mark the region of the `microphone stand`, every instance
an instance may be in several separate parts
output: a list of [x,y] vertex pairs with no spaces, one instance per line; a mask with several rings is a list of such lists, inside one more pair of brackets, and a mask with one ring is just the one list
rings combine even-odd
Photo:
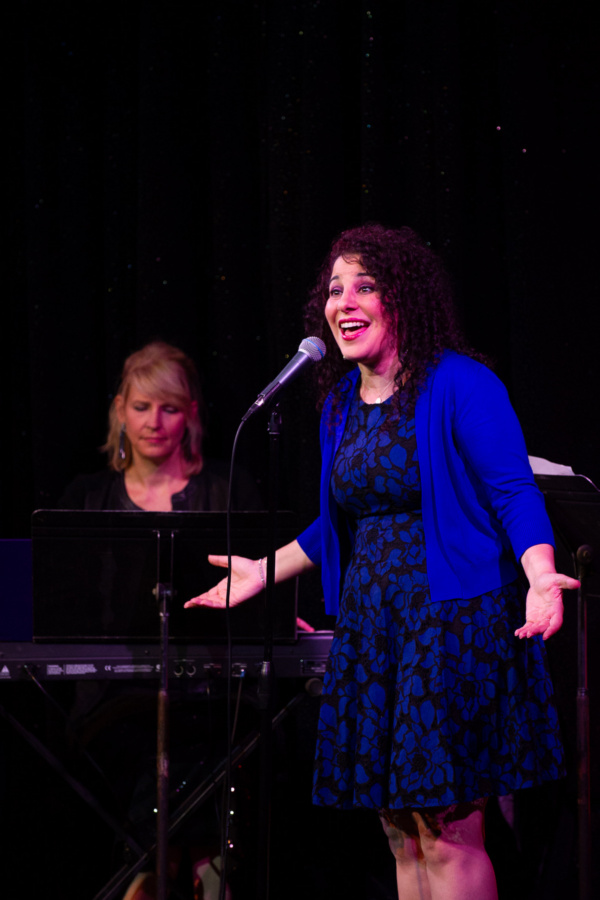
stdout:
[[270,843],[272,779],[272,714],[276,679],[273,664],[273,620],[275,577],[275,564],[278,499],[279,456],[281,427],[281,416],[277,405],[271,411],[269,423],[269,479],[268,483],[269,503],[268,545],[265,599],[265,626],[264,657],[261,667],[258,685],[258,703],[260,711],[260,753],[259,788],[257,896],[264,900],[269,899]]
[[170,582],[166,584],[161,583],[160,576],[161,548],[161,532],[157,530],[157,582],[154,592],[159,607],[160,627],[160,676],[158,696],[157,727],[157,810],[156,855],[157,900],[166,900],[168,889],[168,834],[169,812],[168,808],[169,796],[169,705],[168,682],[169,656],[169,602],[173,593],[173,564],[175,532],[171,530],[170,559]]
[[[264,659],[261,666],[258,689],[258,702],[261,713],[261,759],[259,781],[258,883],[258,899],[268,900],[269,889],[270,823],[271,801],[272,710],[275,675],[273,668],[273,610],[274,598],[278,475],[278,456],[281,419],[277,405],[271,407],[269,427],[270,440],[269,493],[269,512],[267,568],[265,595],[265,632]],[[269,384],[242,418],[241,426],[260,408],[272,404],[278,391],[297,377],[305,367],[322,359],[326,352],[326,346],[319,337],[306,337],[301,343],[297,352],[274,381]]]

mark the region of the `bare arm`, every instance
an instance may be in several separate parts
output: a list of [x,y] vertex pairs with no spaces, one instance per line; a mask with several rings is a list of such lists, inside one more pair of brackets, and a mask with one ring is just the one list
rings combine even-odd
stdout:
[[539,544],[528,548],[520,559],[530,585],[526,603],[526,622],[514,634],[520,638],[541,634],[545,640],[557,631],[562,626],[563,612],[562,590],[567,589],[575,589],[579,587],[579,581],[571,577],[556,572],[554,558],[554,548],[549,544]]
[[[230,598],[230,606],[234,606],[259,593],[264,588],[261,574],[260,561],[234,556],[232,560],[232,578]],[[277,550],[275,560],[275,583],[292,578],[316,567],[295,540]],[[210,590],[185,602],[184,607],[202,606],[224,608],[226,601],[227,578],[224,578]],[[227,556],[209,555],[209,562],[215,566],[227,568]],[[262,572],[266,577],[266,561],[262,561]]]

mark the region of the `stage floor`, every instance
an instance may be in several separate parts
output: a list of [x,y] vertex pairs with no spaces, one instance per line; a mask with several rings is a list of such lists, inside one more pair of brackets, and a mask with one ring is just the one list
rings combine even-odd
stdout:
[[[270,880],[272,900],[332,900],[396,900],[393,861],[376,814],[364,811],[341,812],[313,807],[309,801],[318,699],[307,695],[278,730],[274,739],[272,833]],[[93,900],[124,861],[123,844],[51,767],[0,716],[0,799],[2,830],[3,868],[1,891],[3,900],[31,900],[51,894],[58,900]],[[495,799],[488,804],[487,844],[498,878],[500,900],[559,900],[577,896],[576,847],[576,810],[569,781],[548,788],[523,793],[515,798],[515,829],[510,829]],[[96,794],[110,806],[106,791],[88,773],[71,740],[65,740],[64,724],[34,684],[22,683],[3,687],[0,702],[34,734],[64,759],[72,773],[92,786]],[[258,814],[258,756],[254,750],[236,773],[238,804],[231,882],[235,900],[256,900],[256,841]],[[86,736],[87,748],[105,758],[108,745],[113,751],[111,766],[120,761],[134,787],[140,775],[125,744],[133,734],[113,723],[94,733],[91,720]],[[191,900],[191,867],[186,848],[197,839],[197,825],[216,821],[213,804],[195,812],[189,829],[183,829],[179,840],[185,851],[177,884],[182,898]],[[75,703],[74,684],[45,684],[63,709]],[[304,690],[303,682],[284,678],[279,685],[281,703]],[[257,712],[249,700],[241,717],[244,728]],[[598,833],[598,815],[595,807],[594,833]]]

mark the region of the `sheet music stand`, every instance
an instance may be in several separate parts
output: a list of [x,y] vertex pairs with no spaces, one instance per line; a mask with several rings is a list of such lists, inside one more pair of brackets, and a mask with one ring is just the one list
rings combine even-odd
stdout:
[[[202,608],[184,610],[183,601],[212,586],[224,573],[207,563],[208,553],[226,554],[225,512],[168,512],[36,510],[32,516],[33,580],[33,640],[39,642],[143,643],[160,640],[158,612],[153,594],[157,581],[157,563],[160,563],[161,579],[167,582],[171,564],[171,542],[163,540],[159,552],[155,535],[174,535],[172,564],[174,601],[170,608],[169,641],[176,644],[195,640],[203,643],[222,642],[226,633],[224,611]],[[236,554],[255,558],[262,555],[268,540],[268,512],[233,512],[232,517],[232,540]],[[264,639],[264,596],[260,595],[232,610],[232,634],[235,641],[260,642]],[[293,642],[296,638],[297,580],[277,586],[273,637],[279,642]],[[278,512],[278,531],[284,542],[294,539],[299,531],[293,512]]]
[[[167,897],[167,851],[169,827],[169,755],[168,738],[169,706],[168,681],[169,641],[198,637],[204,641],[222,639],[225,632],[225,611],[205,609],[183,610],[183,602],[212,586],[218,573],[207,562],[208,552],[225,554],[225,513],[37,510],[32,517],[33,569],[33,636],[35,641],[145,641],[155,638],[160,642],[160,678],[157,702],[157,823],[156,854],[159,897]],[[233,637],[246,640],[264,638],[264,623],[270,618],[275,639],[293,641],[296,636],[296,581],[277,588],[279,599],[272,617],[265,608],[264,597],[260,595],[230,613]],[[268,513],[238,512],[231,515],[231,534],[236,553],[252,558],[262,556],[273,521]],[[293,513],[276,513],[278,533],[287,542],[298,534]]]

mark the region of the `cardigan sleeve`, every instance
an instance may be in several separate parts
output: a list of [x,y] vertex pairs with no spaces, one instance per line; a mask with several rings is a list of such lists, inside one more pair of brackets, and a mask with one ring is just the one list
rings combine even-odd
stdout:
[[476,475],[488,501],[509,539],[517,560],[532,545],[540,543],[554,544],[553,532],[545,508],[544,498],[534,481],[521,428],[503,383],[485,366],[477,365],[472,367],[468,391],[462,391],[456,399],[453,433],[458,449]]
[[321,552],[322,547],[321,532],[321,519],[319,516],[307,529],[299,535],[297,539],[300,546],[304,552],[315,565],[320,566],[322,553]]

